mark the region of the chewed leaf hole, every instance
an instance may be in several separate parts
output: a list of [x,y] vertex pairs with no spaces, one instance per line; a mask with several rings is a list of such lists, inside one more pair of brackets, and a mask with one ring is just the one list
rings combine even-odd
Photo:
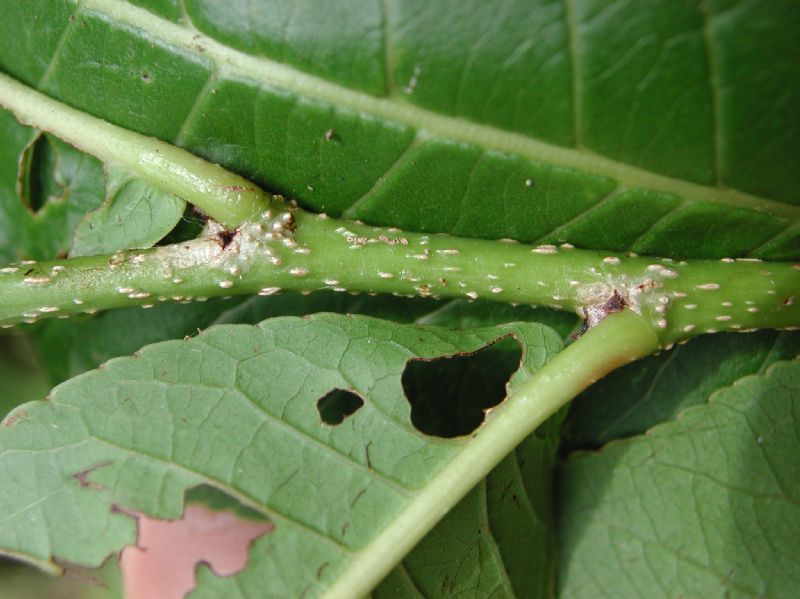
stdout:
[[506,386],[513,373],[519,368],[522,357],[522,349],[515,337],[506,337],[473,353],[448,356],[431,360],[415,359],[409,361],[402,375],[402,383],[405,394],[411,406],[411,420],[415,427],[425,434],[448,438],[470,434],[480,426],[484,419],[486,410],[499,404],[506,397]]
[[18,178],[18,186],[22,201],[34,214],[43,208],[49,196],[61,196],[63,190],[53,181],[47,178],[53,174],[54,165],[57,159],[52,146],[46,135],[41,135],[27,147],[20,162]]
[[321,419],[325,424],[332,425],[337,425],[342,423],[345,418],[355,413],[364,403],[361,397],[351,391],[340,389],[334,389],[319,400],[317,406]]
[[259,522],[267,522],[268,520],[263,514],[250,507],[243,504],[235,498],[215,488],[208,485],[199,485],[189,489],[185,492],[185,503],[188,505],[202,505],[213,511],[223,511],[227,510],[235,514],[240,518],[246,520]]
[[275,527],[264,516],[241,504],[235,499],[211,487],[201,486],[186,492],[186,503],[182,516],[174,520],[160,520],[143,514],[129,513],[137,519],[138,536],[135,545],[128,546],[122,551],[121,560],[125,596],[138,597],[183,597],[196,586],[195,571],[199,564],[206,564],[218,576],[230,576],[242,570],[247,564],[250,545],[260,537],[273,531]]

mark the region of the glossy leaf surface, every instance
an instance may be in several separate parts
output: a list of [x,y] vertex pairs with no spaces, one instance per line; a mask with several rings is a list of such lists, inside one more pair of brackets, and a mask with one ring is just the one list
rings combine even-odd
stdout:
[[318,210],[390,225],[471,236],[547,242],[568,241],[578,246],[684,257],[715,257],[750,254],[784,260],[798,255],[797,207],[800,166],[793,144],[799,127],[800,9],[788,0],[767,5],[714,2],[680,5],[666,1],[648,5],[509,0],[499,10],[483,2],[350,2],[337,4],[188,0],[181,6],[168,2],[140,2],[141,8],[115,0],[92,0],[79,6],[67,0],[37,0],[7,11],[0,48],[0,67],[17,78],[73,105],[121,125],[177,143]]

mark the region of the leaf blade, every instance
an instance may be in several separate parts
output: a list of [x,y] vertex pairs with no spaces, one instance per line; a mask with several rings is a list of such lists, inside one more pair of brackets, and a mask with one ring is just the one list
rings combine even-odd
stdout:
[[164,193],[150,186],[145,182],[132,176],[127,169],[111,166],[107,167],[106,178],[107,195],[101,207],[85,215],[75,228],[70,253],[72,257],[113,253],[119,250],[151,247],[163,238],[177,225],[184,213],[186,202],[170,194]]
[[[161,517],[179,516],[185,490],[202,483],[214,486],[270,517],[277,529],[257,542],[251,562],[238,584],[262,586],[271,571],[291,595],[329,583],[354,551],[369,541],[468,441],[462,439],[443,441],[425,437],[411,426],[398,380],[406,360],[415,355],[427,357],[477,349],[507,332],[528,338],[523,377],[561,346],[556,334],[538,325],[517,325],[464,333],[435,328],[405,327],[368,318],[320,315],[310,319],[280,318],[252,327],[237,324],[217,327],[190,341],[171,341],[146,348],[134,358],[114,359],[105,366],[58,387],[50,401],[20,408],[4,423],[2,460],[7,475],[19,480],[20,463],[39,455],[25,469],[32,477],[18,481],[21,492],[0,495],[11,517],[2,529],[3,545],[44,564],[53,553],[71,561],[98,563],[110,550],[132,540],[131,521],[108,508],[114,504]],[[341,427],[320,426],[315,400],[331,388],[356,388],[366,404]],[[43,503],[32,498],[40,478],[55,503],[45,502],[39,521],[56,527],[64,520],[66,530],[52,535],[53,549],[35,543],[45,529],[25,540],[15,532],[25,525],[20,510]],[[206,590],[224,589],[234,581],[219,579]],[[113,527],[114,533],[94,538],[103,527]],[[36,428],[59,424],[52,434]],[[363,360],[377,351],[383,360]],[[52,509],[59,516],[57,522],[47,515]],[[69,446],[63,457],[57,448]]]
[[792,423],[798,409],[800,362],[777,362],[764,374],[749,376],[715,394],[710,403],[687,410],[679,420],[658,426],[647,435],[609,444],[601,454],[586,454],[571,459],[563,469],[561,534],[564,558],[560,579],[561,591],[571,596],[594,596],[612,593],[616,596],[638,596],[644,591],[670,597],[676,591],[695,596],[714,596],[730,593],[740,596],[789,595],[797,584],[797,571],[792,565],[800,554],[794,523],[798,521],[797,435]]

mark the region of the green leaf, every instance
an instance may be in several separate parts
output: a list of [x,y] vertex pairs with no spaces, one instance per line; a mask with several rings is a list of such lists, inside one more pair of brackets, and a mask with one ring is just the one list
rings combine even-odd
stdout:
[[[110,508],[115,505],[163,518],[174,518],[181,513],[185,491],[201,484],[212,485],[272,519],[277,529],[254,544],[246,570],[232,578],[219,579],[202,569],[200,595],[256,594],[269,582],[271,593],[297,597],[305,588],[317,592],[333,581],[354,556],[398,515],[453,458],[470,445],[471,436],[447,440],[425,436],[410,425],[410,406],[404,397],[400,379],[408,361],[471,352],[510,334],[524,347],[524,362],[510,383],[517,386],[562,347],[557,334],[541,325],[519,324],[462,332],[432,327],[405,326],[364,317],[319,315],[305,319],[279,317],[256,326],[222,324],[193,339],[150,345],[134,357],[118,359],[58,387],[47,402],[28,404],[11,413],[0,430],[0,469],[13,484],[2,496],[2,511],[9,515],[0,531],[0,547],[44,566],[54,558],[97,566],[106,555],[135,540],[134,521]],[[334,388],[355,391],[364,404],[340,426],[322,425],[316,402]]]
[[614,439],[643,433],[660,422],[672,420],[682,411],[690,406],[706,402],[713,392],[731,384],[746,375],[762,373],[774,362],[793,358],[800,354],[800,332],[760,331],[749,335],[725,334],[698,337],[659,355],[649,357],[615,371],[575,399],[571,407],[565,442],[566,450],[599,447]]
[[142,8],[116,0],[35,0],[7,11],[0,32],[0,69],[70,104],[120,125],[182,145],[273,190],[288,193],[315,210],[412,229],[491,238],[510,237],[523,241],[568,242],[584,247],[684,257],[751,255],[776,259],[798,258],[800,231],[797,226],[800,160],[794,146],[800,118],[794,107],[800,103],[800,12],[791,0],[733,5],[725,0],[683,4],[660,0],[643,8],[633,3],[510,0],[502,4],[405,2],[298,3],[203,0],[139,2]]
[[176,225],[183,215],[187,203],[181,199],[155,189],[123,168],[109,165],[106,175],[106,198],[102,207],[86,215],[76,226],[70,257],[111,253],[119,250],[151,247],[167,235]]
[[797,565],[800,554],[798,527],[800,520],[800,438],[795,424],[800,416],[800,362],[777,362],[766,373],[746,377],[714,395],[708,404],[688,409],[677,421],[660,425],[645,435],[607,445],[600,453],[578,455],[567,461],[561,472],[559,522],[561,547],[560,592],[567,597],[724,597],[792,597],[800,583]]
[[33,129],[19,125],[9,113],[0,110],[0,126],[7,143],[1,158],[4,166],[0,173],[0,254],[6,262],[21,258],[41,260],[68,255],[75,256],[109,253],[121,249],[150,247],[172,230],[183,214],[185,202],[173,196],[159,192],[119,167],[110,165],[105,178],[102,165],[98,160],[49,135],[42,135]]
[[[718,0],[696,3],[551,0],[484,2],[299,2],[196,0],[32,0],[7,6],[0,24],[0,69],[74,106],[127,127],[185,146],[313,209],[389,225],[472,236],[574,244],[582,247],[687,257],[755,256],[786,261],[800,258],[799,198],[800,156],[795,149],[800,120],[800,11],[792,0],[765,3]],[[592,402],[609,403],[608,409],[572,413],[576,443],[601,443],[619,434],[634,434],[704,397],[713,389],[791,352],[766,349],[764,333],[753,343],[745,337],[709,339],[657,358],[591,394]],[[300,314],[327,308],[329,298],[288,296],[248,301],[109,313],[79,322],[47,322],[40,345],[55,376],[62,379],[158,339],[182,337],[216,321],[254,322],[272,314]],[[2,113],[0,121],[0,261],[66,252],[75,223],[103,199],[100,185],[93,204],[31,234],[26,195],[17,193],[20,157],[34,158],[39,145],[51,145]],[[493,586],[512,559],[474,561],[475,555],[458,549],[503,544],[487,509],[493,535],[467,534],[474,521],[483,526],[480,488],[419,549],[417,566],[435,554],[460,575],[416,566],[404,574],[434,596],[437,576],[447,577],[451,590],[510,589],[508,585]],[[480,309],[458,302],[436,308],[393,300],[366,301],[336,296],[336,310],[369,312],[396,320],[467,326],[542,316],[523,309]],[[56,177],[46,160],[23,162],[45,190]],[[666,362],[662,375],[649,397],[641,385]],[[465,544],[435,553],[452,530]],[[626,568],[604,568],[617,586]],[[486,570],[457,570],[460,563],[487,564]],[[635,410],[616,427],[608,424],[631,407]],[[724,561],[729,548],[720,544],[713,558]],[[691,565],[675,568],[680,577],[691,571]],[[522,597],[533,590],[510,585]],[[718,457],[711,443],[702,455]],[[684,503],[695,489],[682,487]],[[606,431],[592,430],[592,416]],[[686,363],[688,377],[676,368]]]
[[41,260],[67,255],[75,227],[85,212],[98,208],[102,201],[104,186],[102,167],[99,161],[48,135],[42,135],[32,129],[19,125],[10,113],[0,109],[0,135],[3,139],[0,154],[0,257],[6,262],[22,258]]

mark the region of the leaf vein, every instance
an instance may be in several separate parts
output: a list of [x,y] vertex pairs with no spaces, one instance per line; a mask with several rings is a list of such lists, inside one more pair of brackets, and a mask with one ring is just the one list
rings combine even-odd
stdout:
[[84,9],[84,0],[79,0],[76,4],[75,9],[57,44],[46,68],[36,87],[41,90],[48,80],[58,62],[61,52],[75,25]]
[[357,217],[359,209],[377,194],[385,185],[392,174],[400,170],[410,159],[414,154],[415,150],[421,145],[423,136],[418,133],[417,134],[382,175],[378,177],[372,187],[368,190],[360,197],[355,200],[349,207],[342,212],[342,218],[348,218]]
[[[405,496],[412,496],[412,491],[400,482],[378,471],[356,461],[351,457],[324,443],[284,420],[269,413],[244,391],[238,388],[227,388],[197,383],[168,383],[161,381],[152,381],[156,383],[175,388],[183,387],[196,388],[203,388],[220,391],[224,393],[232,393],[238,397],[244,398],[248,404],[261,416],[262,422],[274,424],[303,441],[311,444],[327,453],[333,457],[367,474],[370,478],[383,483]],[[206,417],[206,421],[210,417],[213,408]]]

